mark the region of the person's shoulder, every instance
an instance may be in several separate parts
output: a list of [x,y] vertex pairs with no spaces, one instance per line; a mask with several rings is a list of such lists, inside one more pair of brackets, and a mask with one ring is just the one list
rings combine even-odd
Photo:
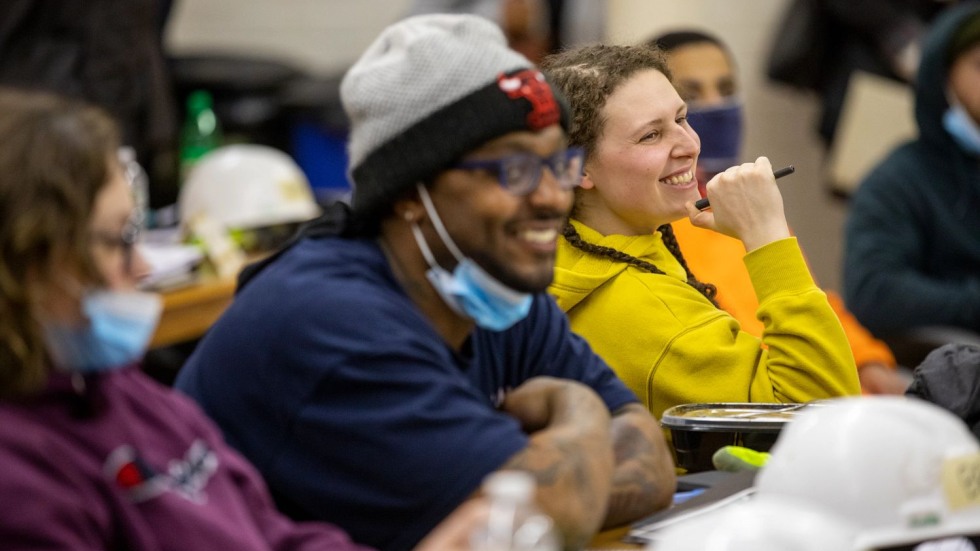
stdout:
[[[41,477],[45,469],[54,466],[65,466],[78,459],[91,444],[86,426],[93,424],[93,418],[76,414],[74,405],[84,405],[87,399],[90,405],[98,404],[99,410],[104,410],[106,403],[114,399],[112,390],[107,395],[100,389],[96,400],[94,392],[88,396],[80,396],[56,390],[45,390],[38,396],[12,401],[0,401],[0,462],[4,467],[4,471],[0,476],[0,487],[11,484],[11,478],[30,472],[35,477]],[[79,475],[89,467],[78,464]],[[64,478],[60,474],[52,473],[52,478]]]
[[103,375],[103,392],[109,393],[110,398],[136,401],[149,408],[165,407],[171,409],[191,409],[196,410],[196,405],[186,396],[170,387],[159,382],[142,372],[138,366],[133,366]]
[[[569,313],[567,319],[571,320],[571,331],[591,337],[616,335],[624,339],[635,339],[640,335],[656,334],[658,339],[666,333],[682,332],[692,321],[692,314],[713,317],[718,315],[719,310],[704,302],[697,291],[686,284],[678,282],[676,293],[664,289],[669,286],[651,279],[667,280],[673,278],[634,270],[619,275],[608,285],[594,291],[590,300],[582,304],[580,310]],[[565,316],[550,296],[544,296],[538,309],[542,320],[550,315]],[[529,316],[528,331],[539,332],[539,327],[544,324],[539,319]],[[648,322],[658,330],[637,332],[635,328]]]
[[931,148],[919,141],[913,141],[898,146],[869,171],[851,198],[849,206],[849,217],[853,218],[856,213],[881,209],[897,209],[915,212],[921,211],[958,185],[954,180],[956,170],[948,159],[942,161]]
[[[0,402],[0,458],[11,456],[15,450],[34,450],[42,454],[40,444],[51,437],[61,438],[60,432],[53,421],[55,414],[50,408],[35,407],[29,400],[25,402]],[[1,464],[7,464],[6,459],[0,459]]]
[[378,245],[370,240],[337,238],[303,239],[270,264],[247,285],[242,288],[236,299],[252,302],[271,302],[278,306],[292,306],[305,307],[317,302],[326,307],[333,303],[340,305],[375,301],[383,303],[377,295],[385,287],[392,288],[387,263]]
[[[346,332],[356,330],[366,324],[377,325],[387,316],[399,318],[405,296],[396,282],[378,245],[372,240],[336,238],[303,239],[267,265],[238,290],[231,305],[211,329],[215,338],[202,341],[208,350],[219,342],[234,348],[254,348],[258,342],[289,345],[299,333],[318,334],[340,328]],[[250,339],[251,343],[240,343],[242,338]]]
[[104,375],[103,392],[107,392],[107,398],[117,405],[126,404],[113,410],[118,411],[139,412],[139,422],[162,426],[170,425],[183,431],[188,430],[206,430],[210,432],[210,420],[195,401],[181,391],[158,382],[142,372],[137,366]]
[[634,311],[655,308],[669,311],[673,302],[678,296],[682,297],[695,296],[690,293],[699,294],[696,290],[683,281],[669,275],[652,273],[641,269],[632,268],[625,270],[606,288],[598,291],[605,294],[605,300],[616,302],[616,308],[625,311]]
[[916,185],[924,179],[928,179],[929,174],[941,169],[941,165],[936,163],[935,152],[933,147],[920,139],[916,139],[899,144],[892,149],[878,162],[869,170],[859,186],[858,191],[866,186],[887,185],[895,186],[897,182],[906,182],[912,185]]
[[283,253],[283,258],[290,258],[295,265],[309,265],[328,270],[330,272],[346,273],[350,269],[375,267],[384,261],[384,255],[376,241],[371,239],[361,238],[327,237],[329,238],[309,238],[301,240],[290,250]]

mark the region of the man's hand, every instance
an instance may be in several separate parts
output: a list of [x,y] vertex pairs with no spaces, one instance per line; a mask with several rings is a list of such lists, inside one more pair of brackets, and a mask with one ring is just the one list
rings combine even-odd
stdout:
[[581,549],[599,529],[605,514],[613,479],[613,454],[610,430],[610,415],[604,403],[592,389],[575,381],[546,377],[537,377],[528,380],[505,398],[501,409],[515,417],[529,434],[529,446],[513,457],[500,468],[523,470],[533,474],[537,481],[537,500],[539,507],[553,519],[567,549]]
[[577,382],[544,376],[530,379],[507,395],[500,408],[520,421],[523,429],[530,434],[547,427],[557,421],[556,416],[574,415],[578,417],[586,416],[591,424],[609,426],[610,414],[601,400],[591,389]]
[[706,192],[711,203],[711,209],[703,211],[697,209],[692,201],[687,206],[691,222],[696,226],[711,229],[742,241],[747,252],[791,235],[785,218],[782,197],[776,184],[771,165],[767,158],[760,157],[753,163],[746,163],[730,168],[711,179],[706,185]]

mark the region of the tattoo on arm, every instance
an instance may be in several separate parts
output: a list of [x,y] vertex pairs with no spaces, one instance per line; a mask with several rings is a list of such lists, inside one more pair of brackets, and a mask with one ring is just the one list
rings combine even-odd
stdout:
[[581,441],[553,438],[546,442],[532,438],[527,448],[513,457],[501,468],[506,469],[517,469],[529,472],[536,477],[539,503],[544,511],[554,519],[562,534],[566,548],[581,549],[601,526],[602,514],[609,496],[611,473],[611,458],[605,442],[597,442],[594,450],[583,447]]
[[638,404],[631,404],[616,412],[613,418],[612,433],[615,468],[609,505],[604,527],[618,526],[650,514],[669,505],[676,486],[676,477],[673,466],[662,432],[648,412]]
[[540,380],[526,383],[510,394],[503,404],[503,409],[520,421],[529,438],[528,447],[515,455],[501,468],[524,470],[534,475],[538,485],[538,503],[554,520],[568,548],[577,549],[585,545],[601,525],[612,483],[613,457],[609,428],[610,416],[604,404],[591,389],[568,381]]

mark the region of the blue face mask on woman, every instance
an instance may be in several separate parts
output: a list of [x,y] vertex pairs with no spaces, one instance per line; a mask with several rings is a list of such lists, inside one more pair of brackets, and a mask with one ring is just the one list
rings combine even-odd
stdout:
[[946,130],[954,139],[960,147],[971,154],[980,156],[980,127],[965,110],[962,105],[954,104],[944,113],[943,120],[943,125]]
[[698,135],[701,142],[701,148],[698,160],[698,169],[711,176],[739,163],[743,124],[743,108],[740,100],[733,98],[721,105],[700,107],[695,104],[688,111],[688,122]]
[[135,292],[118,292],[101,290],[87,293],[82,300],[82,310],[87,321],[81,326],[72,326],[60,324],[45,324],[45,339],[48,350],[56,367],[65,372],[91,373],[108,371],[129,365],[139,360],[145,351],[156,327],[162,308],[160,297],[152,293]]
[[447,305],[458,314],[470,318],[481,328],[496,331],[505,330],[527,316],[532,302],[531,295],[513,290],[493,277],[472,260],[464,256],[448,234],[439,217],[424,186],[417,184],[419,193],[424,206],[440,238],[457,260],[457,264],[451,274],[437,263],[418,226],[412,221],[413,235],[430,269],[426,273],[428,279]]

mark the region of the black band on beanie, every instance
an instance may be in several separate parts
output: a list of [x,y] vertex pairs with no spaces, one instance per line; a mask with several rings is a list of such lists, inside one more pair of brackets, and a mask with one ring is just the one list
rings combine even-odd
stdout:
[[353,210],[362,215],[373,213],[414,187],[417,182],[428,182],[461,156],[495,138],[514,131],[534,131],[558,122],[568,132],[570,121],[569,106],[553,86],[544,81],[539,85],[528,80],[534,86],[524,86],[518,91],[505,91],[502,81],[512,82],[514,78],[543,79],[538,70],[521,69],[501,76],[495,80],[426,117],[371,152],[352,172],[354,187],[352,202]]

